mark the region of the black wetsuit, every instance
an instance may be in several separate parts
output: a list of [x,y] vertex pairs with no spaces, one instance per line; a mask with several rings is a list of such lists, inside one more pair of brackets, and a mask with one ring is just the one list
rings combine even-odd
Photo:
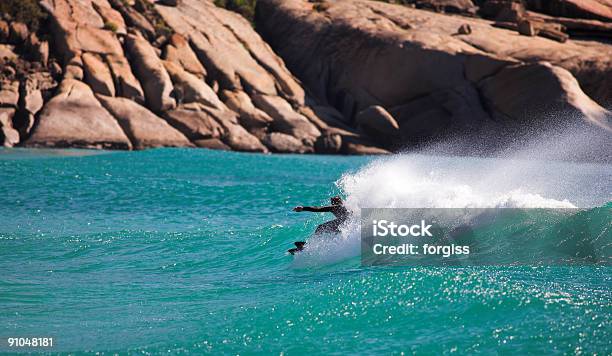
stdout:
[[330,221],[322,224],[317,227],[315,233],[336,233],[342,223],[344,223],[349,216],[348,210],[342,205],[330,205],[332,206],[318,207],[303,207],[303,211],[316,212],[330,212],[337,218]]
[[[301,211],[316,212],[329,212],[333,214],[336,218],[336,219],[329,221],[318,226],[316,230],[315,229],[315,234],[322,233],[335,233],[339,232],[339,227],[349,218],[349,213],[347,209],[342,205],[329,205],[331,206],[319,207],[303,207]],[[302,241],[297,241],[293,244],[295,244],[296,248],[289,249],[288,252],[292,255],[298,252],[303,250],[306,243]]]

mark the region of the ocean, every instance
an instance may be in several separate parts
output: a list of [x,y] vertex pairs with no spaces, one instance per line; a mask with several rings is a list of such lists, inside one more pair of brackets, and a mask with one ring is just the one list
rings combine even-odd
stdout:
[[358,231],[353,227],[345,229],[334,244],[310,242],[303,254],[292,256],[286,253],[294,241],[309,239],[317,225],[331,218],[329,214],[297,213],[290,210],[296,205],[325,205],[330,196],[341,194],[352,213],[364,207],[445,207],[584,208],[587,220],[599,219],[599,236],[610,251],[612,240],[612,165],[530,160],[524,157],[488,158],[452,157],[424,153],[376,157],[253,154],[195,149],[159,149],[131,152],[64,150],[1,149],[0,160],[0,353],[20,352],[5,343],[8,337],[53,337],[53,348],[20,350],[56,353],[145,354],[365,354],[507,354],[612,354],[612,267],[606,266],[365,267],[360,264]]

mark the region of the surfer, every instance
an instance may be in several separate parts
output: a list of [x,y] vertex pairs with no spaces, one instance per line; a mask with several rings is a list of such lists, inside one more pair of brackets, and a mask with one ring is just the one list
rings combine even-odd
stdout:
[[[348,219],[349,213],[342,200],[339,196],[329,198],[331,205],[325,206],[296,206],[292,211],[298,212],[307,211],[315,213],[332,213],[336,217],[335,219],[319,225],[315,231],[315,234],[326,233],[335,233],[339,232],[340,226]],[[295,248],[286,251],[293,255],[298,252],[302,251],[307,242],[301,241],[294,242]]]
[[[293,211],[298,212],[306,211],[311,212],[331,212],[335,217],[335,219],[319,225],[315,231],[315,234],[324,233],[339,233],[339,227],[348,219],[349,213],[342,200],[339,196],[335,196],[329,199],[331,204],[332,205],[319,207],[302,206],[298,206],[293,209]],[[303,250],[305,242],[301,241],[298,241],[294,243],[296,247],[287,251],[292,254]]]
[[306,211],[311,212],[329,212],[333,214],[336,218],[336,219],[329,221],[318,226],[314,233],[335,233],[339,232],[339,227],[345,222],[349,215],[349,213],[344,204],[342,200],[339,196],[335,196],[330,199],[331,205],[327,206],[320,207],[298,206],[293,209],[293,211],[298,212]]

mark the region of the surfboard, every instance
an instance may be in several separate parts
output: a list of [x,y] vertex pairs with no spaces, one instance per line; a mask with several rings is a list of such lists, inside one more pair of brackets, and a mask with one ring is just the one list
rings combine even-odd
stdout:
[[297,247],[287,250],[287,252],[288,252],[292,255],[294,255],[299,252],[302,251],[306,242],[301,241],[297,241],[293,244]]

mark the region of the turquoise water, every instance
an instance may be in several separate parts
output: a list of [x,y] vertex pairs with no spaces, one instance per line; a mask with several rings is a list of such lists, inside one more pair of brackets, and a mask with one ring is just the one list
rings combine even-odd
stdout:
[[[508,162],[497,160],[417,156],[391,160],[359,157],[260,155],[188,149],[163,149],[135,152],[0,150],[0,351],[17,351],[6,347],[6,337],[54,337],[54,352],[153,353],[233,353],[337,354],[442,353],[612,353],[612,268],[604,266],[566,267],[497,267],[437,268],[361,267],[353,243],[294,259],[285,253],[293,241],[308,238],[318,223],[325,221],[327,216],[291,213],[292,206],[322,204],[331,194],[342,193],[350,206],[437,205],[580,206],[601,215],[601,209],[610,209],[612,172],[610,165]],[[606,223],[601,233],[609,238],[612,224]]]

